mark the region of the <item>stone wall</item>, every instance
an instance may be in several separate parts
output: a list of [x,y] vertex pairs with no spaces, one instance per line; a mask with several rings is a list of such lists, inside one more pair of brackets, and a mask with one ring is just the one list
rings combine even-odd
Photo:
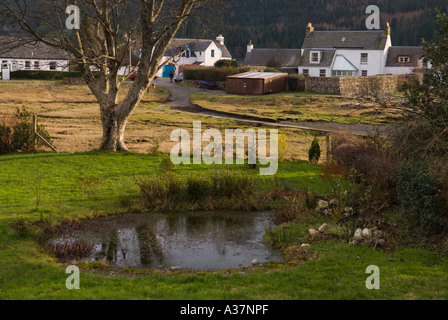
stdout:
[[319,93],[337,94],[341,94],[340,82],[340,78],[336,77],[307,77],[305,81],[305,91],[311,91]]
[[409,82],[416,78],[414,75],[393,75],[389,76],[380,76],[358,77],[310,77],[306,78],[305,87],[305,91],[313,91],[318,93],[339,94],[345,97],[369,97],[393,93],[400,89],[404,82]]

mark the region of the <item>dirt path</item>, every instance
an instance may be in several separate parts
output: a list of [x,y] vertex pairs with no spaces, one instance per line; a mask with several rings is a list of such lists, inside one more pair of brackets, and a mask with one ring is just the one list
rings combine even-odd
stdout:
[[167,89],[170,91],[170,97],[167,104],[174,110],[181,112],[216,118],[236,120],[257,125],[285,128],[289,128],[319,132],[324,133],[339,133],[343,132],[358,135],[368,135],[378,132],[382,133],[388,130],[388,126],[383,126],[363,124],[342,124],[334,122],[272,122],[260,120],[255,117],[245,118],[230,113],[213,111],[191,104],[190,97],[192,93],[210,94],[217,95],[225,95],[226,93],[221,90],[208,91],[200,88],[186,87],[172,83],[167,79],[158,79],[156,84]]

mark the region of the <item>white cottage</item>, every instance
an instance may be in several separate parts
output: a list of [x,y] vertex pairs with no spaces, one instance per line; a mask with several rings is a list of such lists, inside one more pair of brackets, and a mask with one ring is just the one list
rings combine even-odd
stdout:
[[2,68],[8,68],[10,72],[21,70],[36,70],[59,71],[68,71],[69,67],[69,55],[63,50],[58,49],[39,42],[34,41],[27,39],[22,39],[6,36],[2,36],[0,39],[0,60],[2,64]]
[[393,47],[391,39],[391,29],[388,22],[383,31],[379,30],[363,31],[315,31],[311,23],[309,23],[306,30],[306,36],[302,48],[302,54],[299,66],[299,73],[315,77],[324,77],[363,76],[388,75],[409,74],[416,73],[418,69],[427,68],[431,65],[424,65],[421,57],[423,52],[421,47]]
[[157,74],[158,77],[168,77],[171,70],[176,74],[179,73],[183,66],[213,66],[219,60],[232,60],[232,56],[225,45],[223,36],[219,35],[216,40],[198,39],[180,39],[176,38],[172,40],[167,49],[162,61],[162,63],[168,61],[161,70]]

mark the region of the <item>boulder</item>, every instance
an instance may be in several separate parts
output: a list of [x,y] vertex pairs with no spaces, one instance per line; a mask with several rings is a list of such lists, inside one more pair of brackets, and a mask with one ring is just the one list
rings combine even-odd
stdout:
[[362,236],[365,238],[370,238],[372,234],[370,230],[371,229],[365,228],[362,231]]
[[252,265],[259,265],[260,263],[258,259],[254,259],[252,262]]
[[362,231],[363,230],[359,228],[355,231],[353,239],[356,241],[359,241],[363,239]]
[[317,230],[313,229],[309,229],[308,231],[309,235],[314,236],[318,234],[320,232]]
[[329,203],[328,202],[323,200],[319,200],[318,203],[318,208],[323,209],[325,209],[329,207]]
[[325,223],[319,227],[318,231],[323,233],[327,231],[328,229],[328,225]]

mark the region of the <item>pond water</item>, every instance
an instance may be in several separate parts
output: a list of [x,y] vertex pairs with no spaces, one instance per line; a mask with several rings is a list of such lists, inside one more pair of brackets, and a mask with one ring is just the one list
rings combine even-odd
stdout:
[[238,212],[214,213],[207,212],[183,215],[144,214],[102,218],[86,222],[83,228],[76,230],[69,230],[62,235],[50,240],[50,244],[56,244],[73,243],[77,241],[84,241],[90,244],[93,249],[87,257],[80,260],[90,262],[101,261],[112,267],[146,269],[167,269],[172,268],[210,271],[231,268],[243,268],[251,265],[254,258],[261,263],[283,261],[281,252],[262,242],[266,231],[272,225],[269,212],[256,213]]

